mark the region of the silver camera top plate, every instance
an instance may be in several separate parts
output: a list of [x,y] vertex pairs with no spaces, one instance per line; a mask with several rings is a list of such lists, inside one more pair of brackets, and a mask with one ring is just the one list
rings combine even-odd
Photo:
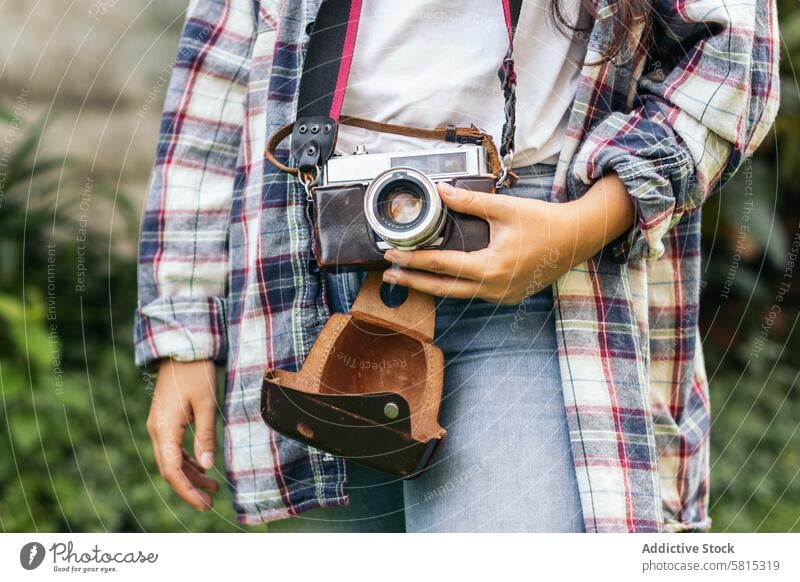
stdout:
[[367,154],[362,148],[355,155],[331,157],[323,169],[321,185],[329,185],[355,183],[368,183],[383,171],[397,167],[410,167],[420,171],[433,180],[438,180],[462,176],[490,176],[485,147],[478,145],[462,145],[464,146],[398,152]]

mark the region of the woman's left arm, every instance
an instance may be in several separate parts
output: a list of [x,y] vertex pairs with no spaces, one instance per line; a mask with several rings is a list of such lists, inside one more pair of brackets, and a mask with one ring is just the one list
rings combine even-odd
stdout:
[[[450,190],[442,193],[448,206],[485,217],[493,230],[490,248],[472,254],[444,251],[387,252],[386,258],[398,265],[386,272],[383,279],[437,295],[477,297],[500,303],[513,303],[547,285],[576,264],[594,255],[611,241],[619,260],[657,259],[664,253],[663,237],[680,219],[701,205],[718,184],[730,177],[763,140],[777,115],[779,83],[778,71],[779,41],[775,0],[654,0],[659,29],[655,49],[662,65],[639,79],[633,108],[627,112],[613,112],[591,128],[574,157],[567,183],[573,202],[558,204]],[[606,75],[597,75],[598,82],[607,82]],[[600,56],[589,54],[588,61]]]
[[[681,218],[700,206],[719,185],[729,179],[765,138],[777,114],[779,99],[779,33],[775,0],[654,0],[656,29],[650,70],[638,80],[633,110],[613,113],[594,126],[581,144],[574,160],[568,186],[574,198],[591,183],[612,171],[623,181],[634,203],[637,217],[627,236],[613,247],[621,260],[645,258],[655,261],[664,253],[663,237]],[[598,75],[598,82],[605,82],[604,75]]]

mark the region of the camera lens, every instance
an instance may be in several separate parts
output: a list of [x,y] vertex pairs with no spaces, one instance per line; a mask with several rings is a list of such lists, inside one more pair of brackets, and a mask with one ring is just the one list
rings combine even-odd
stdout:
[[424,204],[423,199],[419,192],[405,184],[401,184],[394,187],[385,192],[383,199],[378,201],[380,215],[389,222],[395,223],[399,225],[407,225],[413,223],[422,213]]
[[378,175],[368,187],[365,198],[365,214],[370,227],[386,242],[398,248],[411,249],[427,246],[435,241],[441,234],[445,223],[446,215],[434,183],[423,172],[410,168],[393,168]]

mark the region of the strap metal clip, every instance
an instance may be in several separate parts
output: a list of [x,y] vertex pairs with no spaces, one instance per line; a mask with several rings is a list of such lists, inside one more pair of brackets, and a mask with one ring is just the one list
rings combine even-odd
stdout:
[[307,201],[313,202],[313,190],[317,185],[321,171],[319,165],[316,165],[313,172],[298,171],[298,178],[304,188]]
[[495,184],[496,188],[512,188],[519,177],[512,171],[513,163],[514,151],[510,150],[506,156],[501,157],[501,173]]

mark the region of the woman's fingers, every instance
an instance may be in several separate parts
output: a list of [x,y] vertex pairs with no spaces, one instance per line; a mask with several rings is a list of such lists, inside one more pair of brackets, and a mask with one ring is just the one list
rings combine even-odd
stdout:
[[[483,282],[490,267],[491,254],[483,251],[467,252],[448,250],[433,250],[403,251],[396,249],[390,249],[385,253],[384,258],[398,266],[479,282]],[[447,206],[452,210],[477,216],[492,221],[508,214],[509,207],[500,200],[505,197],[487,193],[457,188],[443,182],[438,184],[439,193]],[[463,294],[470,294],[475,288],[456,285],[455,287]],[[443,281],[424,280],[420,279],[420,284],[433,284],[440,285]]]
[[477,297],[481,286],[476,282],[444,275],[438,275],[422,271],[413,271],[396,268],[392,268],[383,272],[383,281],[408,287],[435,296],[457,298],[470,298]]
[[481,281],[485,276],[486,269],[487,255],[479,251],[471,253],[449,250],[436,250],[402,251],[392,248],[385,253],[384,258],[396,265],[412,269],[417,269],[445,275],[476,281]]
[[170,434],[161,434],[159,440],[161,447],[161,456],[163,467],[163,474],[164,478],[181,498],[187,503],[200,511],[204,511],[214,505],[210,496],[198,490],[189,479],[184,471],[185,465],[181,445],[182,431],[170,431]]
[[217,493],[220,488],[219,483],[214,479],[206,475],[203,468],[198,465],[190,456],[183,451],[184,455],[183,464],[183,472],[192,484],[194,486],[212,493]]
[[186,449],[182,449],[182,454],[184,461],[188,463],[194,467],[199,471],[203,473],[205,472],[205,469],[197,463],[197,461],[184,450]]
[[[160,364],[154,398],[146,424],[152,441],[157,465],[162,476],[185,502],[201,511],[208,509],[213,505],[212,498],[201,489],[215,494],[219,489],[219,483],[203,473],[213,466],[215,446],[216,394],[216,381],[214,365],[211,361],[179,362],[167,359]],[[187,427],[194,423],[194,459],[183,448],[183,442]]]

